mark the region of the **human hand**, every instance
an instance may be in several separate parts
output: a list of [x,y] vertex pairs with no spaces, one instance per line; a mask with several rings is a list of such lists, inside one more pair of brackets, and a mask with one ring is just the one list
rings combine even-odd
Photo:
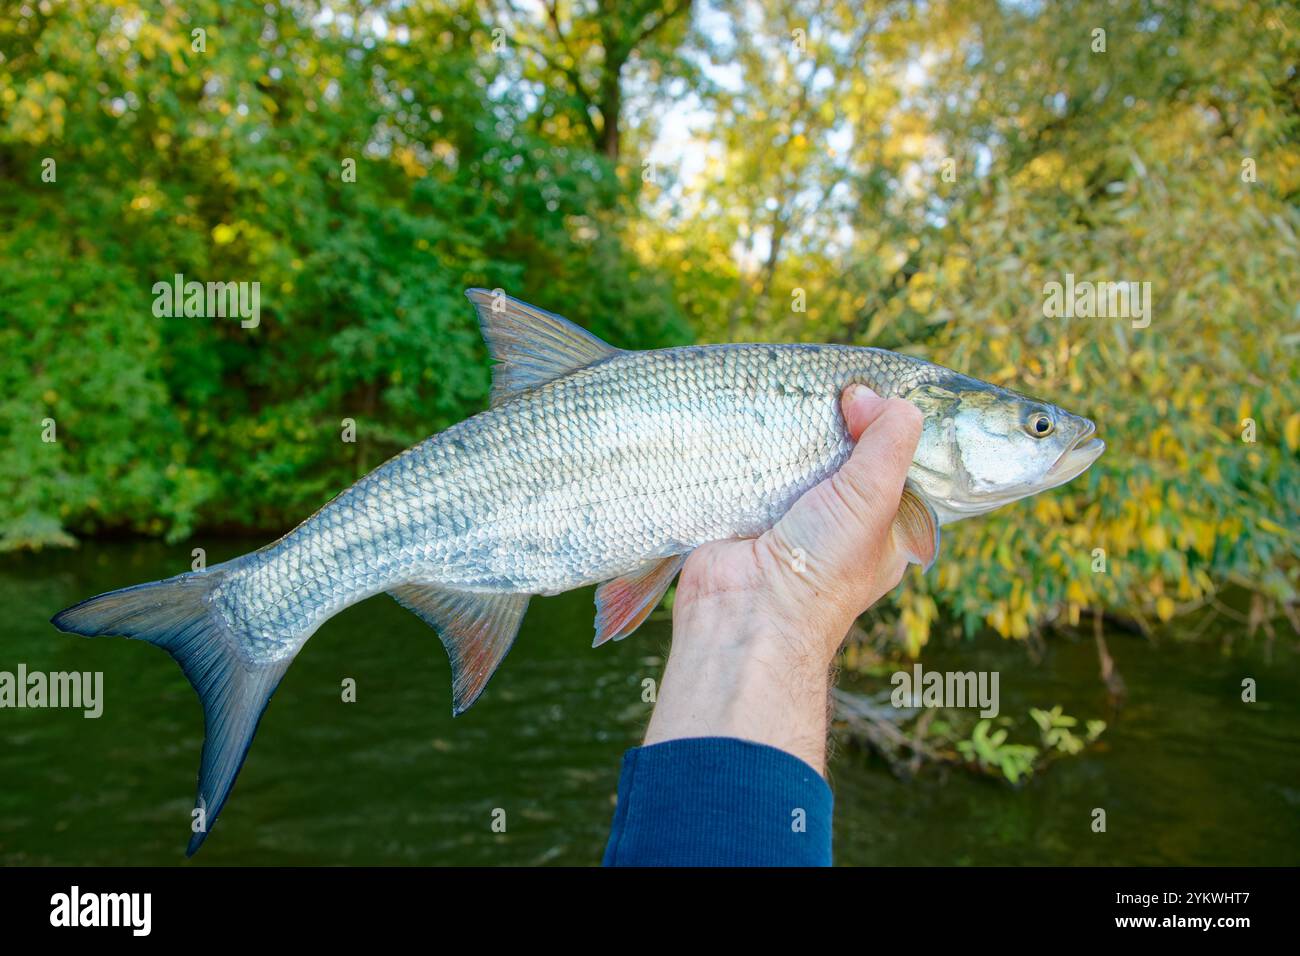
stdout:
[[796,755],[820,771],[824,766],[831,664],[853,621],[900,581],[908,561],[895,545],[890,530],[922,428],[922,413],[904,399],[882,399],[865,386],[846,388],[841,403],[849,433],[858,442],[847,462],[835,474],[804,494],[772,529],[755,539],[715,542],[698,548],[685,564],[677,589],[673,615],[673,644],[645,742],[650,744],[683,737],[731,736],[768,744]]

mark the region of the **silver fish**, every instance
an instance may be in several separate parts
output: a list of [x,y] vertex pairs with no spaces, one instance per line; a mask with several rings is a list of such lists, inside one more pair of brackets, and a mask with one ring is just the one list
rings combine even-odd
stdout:
[[709,541],[758,535],[773,525],[799,496],[834,472],[853,450],[838,403],[843,388],[855,382],[916,403],[926,422],[895,523],[895,538],[913,560],[928,566],[937,554],[939,526],[1069,481],[1087,468],[1104,450],[1089,420],[915,358],[880,349],[822,345],[719,345],[637,352],[615,349],[566,320],[500,293],[470,290],[494,363],[491,408],[415,446],[364,476],[283,538],[255,552],[202,571],[106,593],[66,609],[52,619],[61,630],[89,636],[116,634],[158,643],[178,661],[202,698],[206,727],[197,798],[199,824],[187,851],[194,854],[222,809],[270,697],[295,656],[324,621],[358,601],[384,591],[437,629],[452,662],[454,714],[473,704],[515,639],[530,597],[598,584],[595,644],[628,636],[652,611],[692,550]]

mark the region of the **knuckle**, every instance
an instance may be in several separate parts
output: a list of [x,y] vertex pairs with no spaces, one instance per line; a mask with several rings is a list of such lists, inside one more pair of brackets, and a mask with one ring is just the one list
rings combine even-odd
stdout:
[[891,398],[887,404],[886,411],[898,424],[900,432],[906,436],[911,436],[913,441],[919,438],[923,427],[924,415],[915,405],[905,399],[899,398]]
[[905,471],[912,461],[922,433],[924,422],[924,415],[915,406],[903,399],[890,399],[890,407],[885,411],[890,420],[890,440],[887,444],[890,461],[897,471]]
[[891,398],[887,404],[906,426],[907,431],[919,434],[926,417],[919,408],[905,398]]
[[843,467],[831,476],[830,486],[839,501],[852,519],[861,524],[871,523],[879,510],[879,493],[869,476],[852,467]]
[[887,578],[889,582],[886,590],[891,591],[901,583],[907,572],[908,564],[905,560],[895,560],[891,566]]

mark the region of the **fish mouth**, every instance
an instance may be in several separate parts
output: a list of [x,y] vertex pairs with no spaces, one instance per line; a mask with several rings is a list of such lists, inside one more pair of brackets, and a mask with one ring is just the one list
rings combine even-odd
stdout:
[[1085,427],[1069,448],[1062,454],[1045,475],[1047,487],[1053,487],[1068,482],[1083,472],[1095,462],[1105,450],[1105,442],[1095,437],[1096,427],[1092,421],[1084,419]]

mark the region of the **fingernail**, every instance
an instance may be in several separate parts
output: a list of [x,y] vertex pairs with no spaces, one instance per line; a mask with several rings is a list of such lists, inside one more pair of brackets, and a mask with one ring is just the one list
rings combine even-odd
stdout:
[[866,397],[879,398],[878,394],[868,386],[858,383],[853,383],[846,390],[845,396],[846,400],[853,401]]

